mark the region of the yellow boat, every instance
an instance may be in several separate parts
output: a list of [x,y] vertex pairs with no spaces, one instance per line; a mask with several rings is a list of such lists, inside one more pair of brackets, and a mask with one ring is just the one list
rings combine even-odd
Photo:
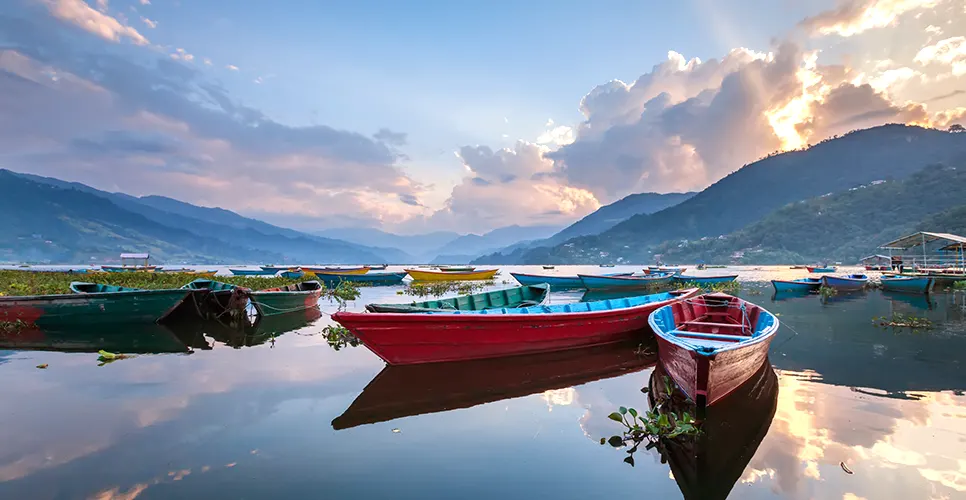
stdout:
[[499,270],[497,269],[468,271],[459,271],[455,272],[451,271],[444,272],[440,271],[431,271],[415,269],[406,269],[405,271],[416,281],[454,281],[477,280],[488,280],[493,278]]

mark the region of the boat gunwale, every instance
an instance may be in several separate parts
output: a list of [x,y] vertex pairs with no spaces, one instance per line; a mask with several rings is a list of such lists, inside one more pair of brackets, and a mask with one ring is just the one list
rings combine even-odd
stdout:
[[[678,347],[686,350],[695,355],[711,358],[723,352],[736,350],[740,348],[751,347],[774,337],[780,325],[779,318],[763,307],[740,298],[736,297],[740,301],[757,307],[760,311],[773,317],[775,323],[764,330],[761,334],[749,337],[748,340],[743,340],[729,344],[716,347],[713,352],[704,352],[695,348],[695,344],[688,344],[683,341],[686,340],[666,332],[656,324],[654,320],[659,312],[666,307],[671,307],[672,304],[666,305],[656,309],[651,313],[648,319],[648,324],[655,335]],[[677,329],[677,318],[675,318],[675,329]]]

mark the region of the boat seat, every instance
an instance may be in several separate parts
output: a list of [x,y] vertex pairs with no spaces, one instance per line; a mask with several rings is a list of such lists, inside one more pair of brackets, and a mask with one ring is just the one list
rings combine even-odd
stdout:
[[671,333],[679,337],[692,337],[715,340],[731,341],[735,342],[752,338],[752,337],[745,335],[735,335],[685,331],[679,330],[673,330]]
[[682,324],[681,326],[691,326],[708,327],[731,328],[742,328],[742,324],[732,323],[722,323],[710,322],[694,321],[690,321]]

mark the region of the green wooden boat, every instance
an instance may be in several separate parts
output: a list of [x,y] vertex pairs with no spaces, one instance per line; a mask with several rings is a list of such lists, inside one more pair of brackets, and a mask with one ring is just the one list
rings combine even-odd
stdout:
[[196,291],[194,295],[196,307],[200,316],[209,319],[219,318],[227,313],[231,316],[239,316],[245,311],[249,302],[249,289],[226,283],[209,279],[199,278],[181,287]]
[[295,312],[317,307],[321,293],[324,288],[319,281],[311,280],[281,287],[249,292],[248,294],[252,304],[261,317],[265,317]]
[[34,326],[44,328],[74,327],[79,328],[108,324],[152,323],[164,320],[183,303],[191,291],[178,289],[149,290],[76,282],[69,285],[74,294],[65,294],[11,297],[0,297],[0,323],[11,329]]
[[550,284],[537,284],[535,285],[523,286],[445,299],[417,302],[413,302],[409,304],[369,304],[365,306],[369,312],[380,313],[418,313],[462,310],[460,311],[472,311],[488,309],[511,308],[534,306],[545,303],[550,294]]

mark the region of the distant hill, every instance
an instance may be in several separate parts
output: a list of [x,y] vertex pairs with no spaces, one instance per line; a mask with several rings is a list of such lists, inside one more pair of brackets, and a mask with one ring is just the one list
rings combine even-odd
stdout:
[[598,235],[576,238],[557,246],[533,248],[520,256],[521,263],[581,263],[626,261],[649,262],[653,260],[653,247],[665,241],[714,237],[730,233],[758,220],[786,204],[829,193],[841,191],[877,180],[903,179],[929,164],[959,164],[966,156],[966,135],[913,126],[883,125],[825,141],[806,150],[782,153],[749,164],[681,203],[650,215],[637,215]]
[[382,251],[333,239],[317,237],[247,218],[223,209],[199,207],[163,197],[138,198],[123,194],[104,192],[79,183],[0,170],[0,192],[4,193],[4,216],[0,222],[1,260],[18,261],[80,262],[114,260],[123,251],[146,251],[162,261],[210,263],[229,262],[354,263],[394,261],[388,257],[396,250]]
[[966,234],[966,201],[966,161],[962,161],[958,168],[934,164],[905,179],[867,185],[830,195],[813,198],[790,204],[775,211],[759,221],[725,237],[685,242],[668,242],[654,249],[666,262],[753,263],[807,263],[831,260],[851,264],[868,255],[882,252],[876,248],[883,243],[920,230]]
[[633,194],[601,208],[557,233],[540,244],[544,246],[559,244],[576,237],[599,234],[609,229],[633,216],[640,214],[650,214],[678,204],[694,196],[695,192],[685,193],[645,193]]
[[436,250],[437,256],[457,256],[470,258],[494,252],[527,240],[540,240],[548,237],[558,232],[561,227],[544,225],[532,226],[525,226],[513,225],[493,230],[482,235],[470,234],[459,237]]
[[411,256],[410,262],[417,263],[427,262],[438,254],[438,250],[445,245],[460,237],[460,233],[441,231],[415,235],[399,235],[371,228],[338,228],[315,231],[316,235],[344,240],[353,243],[371,247],[395,248]]

